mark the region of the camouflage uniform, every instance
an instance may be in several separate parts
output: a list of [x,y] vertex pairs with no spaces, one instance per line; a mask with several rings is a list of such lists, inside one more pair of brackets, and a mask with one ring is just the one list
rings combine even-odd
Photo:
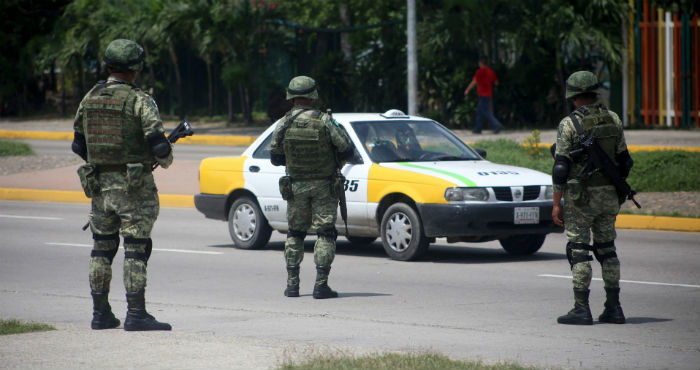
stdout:
[[[581,148],[579,136],[571,118],[567,116],[559,122],[555,157],[566,158],[571,164],[565,184],[553,183],[554,193],[563,193],[564,205],[564,224],[568,241],[566,253],[572,268],[573,284],[577,307],[588,307],[588,294],[592,276],[589,251],[593,252],[597,260],[601,263],[602,273],[606,291],[619,293],[620,263],[617,257],[614,242],[616,237],[615,222],[620,206],[617,193],[611,180],[600,171],[585,179],[580,179],[576,176],[586,164],[584,159],[577,161],[570,153]],[[607,110],[601,103],[579,107],[574,114],[586,135],[592,134],[609,157],[614,160],[618,154],[627,151],[622,124],[616,113]],[[570,85],[576,86],[585,85],[587,83],[576,78],[596,78],[589,72],[576,72],[567,81],[568,89],[576,89]],[[597,91],[597,79],[589,84],[589,92]],[[567,98],[577,96],[568,90]],[[594,239],[591,247],[591,233]]]
[[[106,81],[98,83],[81,101],[74,122],[75,139],[72,149],[88,162],[79,169],[82,184],[87,196],[92,198],[92,207],[89,219],[94,241],[89,270],[89,279],[95,306],[92,329],[100,329],[119,326],[118,320],[114,319],[107,301],[112,275],[111,265],[119,245],[119,231],[124,238],[125,255],[123,277],[130,308],[125,325],[125,330],[149,330],[154,329],[139,329],[140,325],[131,325],[129,314],[134,313],[132,300],[136,299],[135,306],[143,306],[143,296],[146,285],[146,267],[152,246],[150,234],[159,212],[159,201],[151,167],[154,162],[166,168],[173,162],[172,147],[165,137],[162,123],[156,103],[150,96],[127,81],[111,75]],[[140,61],[129,65],[123,61],[143,60],[143,51],[138,44],[128,40],[114,40],[106,51],[105,59],[108,65],[120,67],[122,71],[141,69]]]
[[[286,296],[298,296],[299,276],[299,267],[304,255],[304,240],[307,230],[311,229],[319,236],[314,247],[314,259],[318,273],[314,295],[317,299],[316,287],[327,287],[328,274],[335,255],[337,233],[335,225],[337,215],[338,195],[333,187],[333,177],[341,165],[337,159],[338,153],[352,151],[351,142],[344,130],[328,115],[317,110],[312,106],[296,105],[280,122],[274,130],[271,148],[273,156],[284,157],[289,188],[290,194],[286,196],[282,187],[283,196],[287,201],[287,216],[289,228],[285,245],[285,257],[288,273]],[[288,98],[301,97],[316,99],[315,82],[308,77],[300,76],[293,79],[288,90]],[[309,83],[313,87],[312,92],[307,91]],[[295,89],[297,82],[301,88]]]
[[[609,245],[611,246],[597,249],[598,255],[605,255],[615,253],[615,247],[612,243],[616,237],[615,220],[620,208],[616,191],[610,180],[601,177],[596,185],[588,186],[577,181],[574,176],[577,171],[576,165],[570,171],[570,179],[566,185],[554,185],[554,192],[563,191],[566,204],[564,208],[564,217],[567,238],[569,242],[590,245],[592,232],[594,245]],[[557,137],[556,155],[564,156],[571,159],[569,152],[580,147],[578,136],[570,118],[566,117],[560,122]],[[606,288],[619,288],[620,271],[619,262],[616,256],[607,259],[601,264],[603,277]],[[591,268],[588,262],[575,263],[572,269],[574,287],[583,289],[589,287],[591,279]],[[616,154],[627,150],[621,122],[615,112],[605,111],[611,116],[619,134],[615,139]],[[585,257],[589,255],[589,250],[573,249],[573,258]],[[591,112],[604,113],[599,105],[585,107]],[[583,117],[580,113],[575,113],[582,123]]]

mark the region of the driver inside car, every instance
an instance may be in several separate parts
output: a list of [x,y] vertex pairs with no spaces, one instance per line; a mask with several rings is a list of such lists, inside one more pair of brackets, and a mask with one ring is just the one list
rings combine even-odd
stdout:
[[409,126],[405,125],[401,125],[397,130],[395,136],[397,147],[397,152],[400,157],[407,160],[413,160],[417,159],[421,155],[423,151],[419,144],[414,132]]

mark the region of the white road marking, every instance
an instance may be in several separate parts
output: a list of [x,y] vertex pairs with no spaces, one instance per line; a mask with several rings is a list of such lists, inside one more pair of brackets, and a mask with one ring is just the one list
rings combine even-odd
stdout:
[[44,220],[63,220],[63,218],[53,217],[30,216],[7,215],[1,214],[0,214],[0,218],[8,218],[23,219]]
[[[672,286],[681,287],[696,288],[700,288],[700,285],[684,284],[665,283],[659,282],[634,281],[632,280],[620,280],[620,282],[638,284],[649,285]],[[540,274],[539,277],[544,277],[561,278],[572,279],[572,276],[562,275],[544,274]],[[604,279],[598,278],[593,278],[592,280],[601,281]]]
[[[181,253],[196,254],[215,255],[219,255],[224,254],[223,252],[203,251],[191,250],[169,249],[154,248],[153,251],[159,251]],[[63,246],[76,247],[89,248],[94,247],[90,244],[63,243],[51,242],[45,242],[46,245]]]

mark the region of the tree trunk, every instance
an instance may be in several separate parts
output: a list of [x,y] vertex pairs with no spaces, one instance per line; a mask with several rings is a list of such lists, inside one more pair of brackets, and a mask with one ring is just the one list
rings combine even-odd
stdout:
[[227,122],[229,124],[233,123],[234,118],[233,107],[233,95],[231,90],[227,88],[227,107],[228,111]]
[[76,64],[78,65],[79,77],[80,84],[79,88],[78,95],[81,95],[87,92],[86,89],[86,80],[84,67],[82,62],[78,60]]
[[[156,93],[155,89],[156,83],[155,76],[152,64],[148,64],[148,70],[149,82],[146,84],[150,86],[150,93],[155,101],[156,97]],[[148,50],[146,46],[144,46],[144,50],[146,55],[148,55]]]
[[564,116],[568,115],[570,112],[565,95],[566,97],[566,81],[564,75],[561,55],[559,50],[557,47],[555,54],[556,71],[560,89],[559,100],[562,104],[562,112]]
[[64,67],[61,72],[61,115],[64,116],[66,115],[66,92],[65,73],[66,71]]
[[174,67],[176,80],[178,99],[178,106],[177,113],[180,119],[184,119],[184,99],[182,85],[181,75],[179,70],[179,66],[177,56],[174,49],[172,45],[169,45],[169,53]]
[[[341,50],[343,54],[346,61],[351,61],[352,52],[352,48],[350,42],[350,35],[347,31],[340,34]],[[350,19],[348,15],[348,6],[345,2],[339,5],[339,15],[342,23],[344,27],[349,27],[351,24]]]
[[247,123],[252,123],[252,116],[250,104],[250,98],[248,93],[248,89],[241,83],[238,83],[242,114],[244,118]]
[[212,79],[211,62],[207,60],[206,62],[207,72],[208,94],[208,114],[210,118],[213,116],[213,84]]

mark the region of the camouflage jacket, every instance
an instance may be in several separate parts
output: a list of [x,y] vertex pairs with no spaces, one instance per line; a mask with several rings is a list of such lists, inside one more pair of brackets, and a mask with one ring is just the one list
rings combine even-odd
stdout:
[[[327,131],[327,136],[330,140],[330,144],[335,152],[335,154],[349,150],[352,146],[352,142],[343,128],[327,114],[323,113],[312,107],[297,105],[290,112],[292,117],[299,114],[294,121],[305,121],[316,120],[321,122],[322,129]],[[284,155],[284,136],[279,135],[286,122],[286,117],[278,122],[272,135],[271,148],[271,153]],[[314,166],[320,170],[328,165],[333,167],[342,166],[342,163],[337,164],[335,158],[314,158],[316,165]],[[308,109],[300,114],[301,109]]]
[[[579,137],[575,127],[570,117],[568,116],[560,121],[558,128],[555,156],[560,155],[565,157],[571,160],[570,151],[580,148]],[[616,145],[616,153],[624,152],[627,148],[621,121],[616,113],[608,110],[608,111],[619,130],[620,135]],[[566,189],[566,184],[560,185],[554,184],[553,188],[554,192],[562,192]],[[590,111],[598,110],[601,109],[599,105],[594,104],[586,106]]]
[[[132,105],[124,109],[133,113],[140,123],[144,139],[150,135],[156,133],[165,133],[157,105],[151,96],[139,89],[134,87],[135,93],[135,99],[125,102]],[[74,121],[74,131],[85,136],[85,102],[90,92],[83,98],[78,108]],[[153,157],[162,167],[167,168],[173,161],[172,149],[167,158],[157,158]],[[115,82],[128,83],[128,82],[110,75],[106,82]],[[106,89],[111,88],[108,85]],[[93,89],[98,86],[97,84]]]

